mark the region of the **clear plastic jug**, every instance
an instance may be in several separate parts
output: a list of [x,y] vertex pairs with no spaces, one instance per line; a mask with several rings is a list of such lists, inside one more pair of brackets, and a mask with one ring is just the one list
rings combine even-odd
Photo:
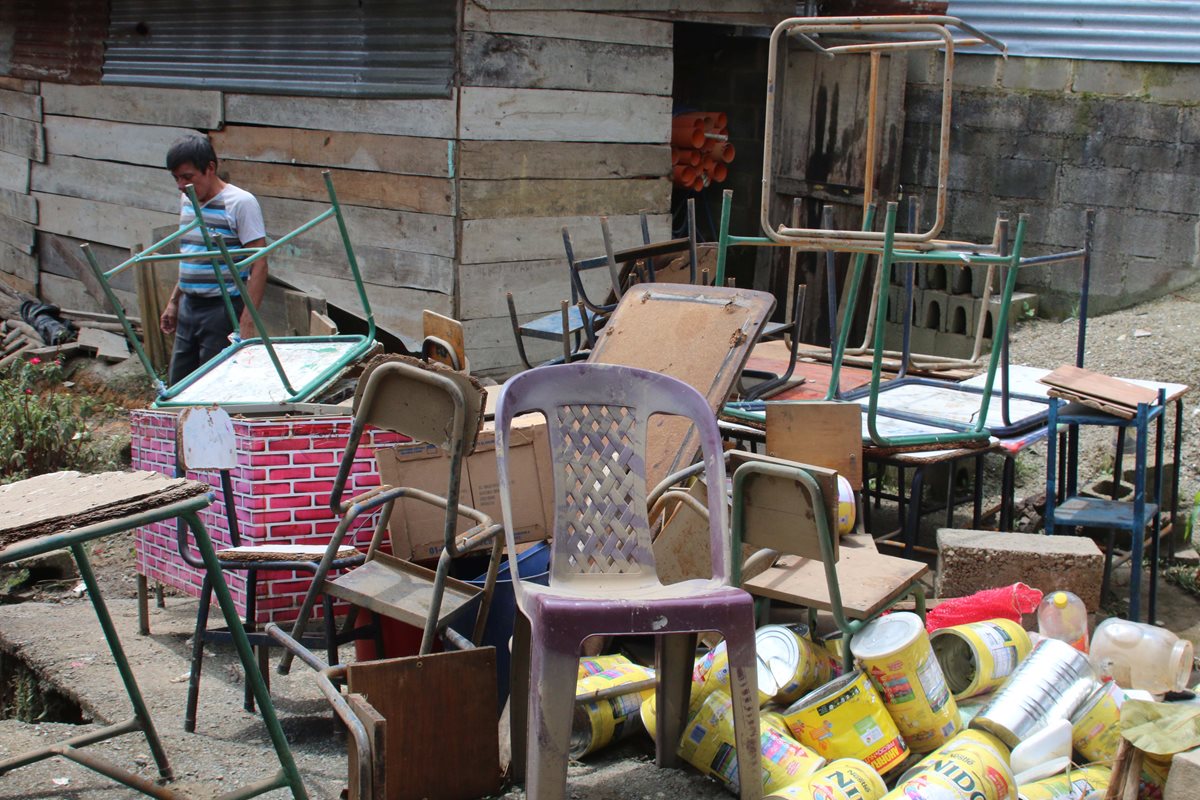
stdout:
[[1043,638],[1053,638],[1067,643],[1081,652],[1087,653],[1089,644],[1088,627],[1088,612],[1082,600],[1072,592],[1060,590],[1046,594],[1037,610],[1038,632]]
[[1193,665],[1193,646],[1191,642],[1180,638],[1166,629],[1111,617],[1097,626],[1089,657],[1098,677],[1110,677],[1123,689],[1139,689],[1158,694],[1186,689]]

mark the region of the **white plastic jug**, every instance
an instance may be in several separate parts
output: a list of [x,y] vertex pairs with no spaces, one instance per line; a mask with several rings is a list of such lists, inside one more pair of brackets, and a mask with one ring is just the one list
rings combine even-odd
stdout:
[[1089,658],[1099,678],[1112,677],[1122,689],[1139,689],[1158,694],[1186,689],[1193,665],[1193,644],[1162,628],[1112,617],[1098,625],[1093,638]]
[[1067,643],[1084,653],[1088,653],[1088,613],[1085,605],[1079,597],[1068,591],[1060,590],[1046,594],[1037,610],[1038,632],[1043,637],[1058,639]]

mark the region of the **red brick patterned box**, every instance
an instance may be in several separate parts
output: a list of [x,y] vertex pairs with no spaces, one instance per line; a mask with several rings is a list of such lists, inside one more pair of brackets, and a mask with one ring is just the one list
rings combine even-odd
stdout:
[[[351,417],[340,416],[233,419],[239,466],[232,472],[234,499],[242,544],[327,544],[339,521],[329,508],[329,496],[350,431]],[[198,596],[202,585],[202,573],[183,562],[179,555],[175,521],[141,527],[136,534],[137,570],[147,578]],[[131,411],[132,468],[174,475],[176,410],[146,409]],[[310,574],[261,571],[257,587],[258,620],[292,621],[310,582]],[[349,497],[381,484],[373,449],[406,440],[397,434],[368,429],[362,438],[346,493]],[[189,472],[187,477],[211,484],[217,491],[217,500],[200,515],[218,548],[231,541],[217,472]],[[246,585],[244,573],[234,572],[225,576],[240,611],[244,614]],[[351,539],[366,548],[377,516],[362,516]]]

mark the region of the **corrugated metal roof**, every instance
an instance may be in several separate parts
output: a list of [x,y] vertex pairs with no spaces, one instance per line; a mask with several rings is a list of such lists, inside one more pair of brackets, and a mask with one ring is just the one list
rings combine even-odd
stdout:
[[1200,63],[1200,3],[1195,0],[951,0],[947,14],[956,16],[1005,42],[1011,55],[1101,60],[1190,63]]
[[456,4],[439,0],[213,0],[113,0],[103,82],[126,85],[211,88],[232,91],[294,95],[357,96],[401,98],[448,96],[453,78],[455,51]]
[[97,83],[100,79],[100,70],[103,54],[103,38],[108,16],[107,2],[91,0],[20,0],[5,7],[0,23],[11,31],[11,54],[4,73],[21,78],[73,83]]

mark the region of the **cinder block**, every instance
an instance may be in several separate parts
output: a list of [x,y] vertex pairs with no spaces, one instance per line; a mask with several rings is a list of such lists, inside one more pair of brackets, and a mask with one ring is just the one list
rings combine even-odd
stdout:
[[938,598],[967,596],[983,589],[1002,587],[1021,582],[1043,591],[1068,590],[1079,596],[1090,611],[1098,611],[1104,563],[1103,554],[1091,539],[1077,536],[1009,533],[942,528],[937,532],[938,562],[935,591]]
[[948,302],[946,332],[953,334],[973,335],[976,329],[979,304],[975,298],[968,295],[956,295],[950,297]]
[[1173,758],[1163,794],[1163,800],[1200,800],[1200,748],[1176,754]]
[[1071,88],[1073,92],[1107,95],[1137,96],[1143,93],[1145,79],[1141,65],[1132,63],[1101,61],[1077,61],[1074,65],[1075,73]]
[[1068,89],[1072,76],[1072,62],[1065,59],[1035,58],[1014,58],[1003,62],[1001,66],[1001,85],[1007,89],[1062,92]]
[[915,326],[937,332],[941,332],[945,330],[946,313],[949,302],[949,294],[943,291],[925,290],[920,294],[917,318],[913,321]]
[[944,292],[947,288],[947,280],[946,275],[950,265],[936,264],[920,264],[916,266],[916,281],[922,289],[930,289]]

